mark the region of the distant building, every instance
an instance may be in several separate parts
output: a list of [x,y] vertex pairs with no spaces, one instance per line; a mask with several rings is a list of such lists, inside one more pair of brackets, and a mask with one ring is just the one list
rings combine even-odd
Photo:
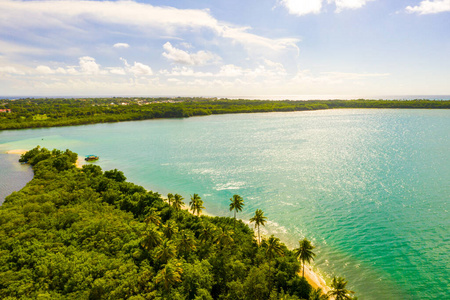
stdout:
[[0,113],[11,113],[11,109],[0,109]]

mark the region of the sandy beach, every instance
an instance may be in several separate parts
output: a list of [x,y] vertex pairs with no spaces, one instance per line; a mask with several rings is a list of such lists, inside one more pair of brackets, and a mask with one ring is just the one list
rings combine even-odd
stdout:
[[13,150],[9,150],[5,152],[8,154],[13,154],[20,155],[24,154],[29,150],[21,149],[15,149]]
[[[311,266],[306,266],[305,271],[305,277],[309,284],[315,289],[320,288],[323,292],[325,295],[329,290],[330,292],[330,287],[327,286],[325,280],[318,274],[313,271]],[[302,270],[297,274],[302,277]]]
[[[305,278],[311,286],[315,289],[320,288],[323,292],[325,295],[331,289],[326,283],[324,279],[318,274],[314,272],[311,266],[306,266],[304,274]],[[215,217],[214,215],[210,214],[207,211],[203,210],[200,214],[201,215],[209,216],[211,217]],[[186,210],[191,213],[192,213],[189,209],[189,208],[186,204],[181,207],[181,209]],[[302,271],[303,271],[302,267],[299,273],[298,271],[298,276],[302,276],[303,275]],[[161,195],[161,197],[164,201],[168,202],[167,198]],[[184,201],[189,201],[189,199],[184,199]],[[263,234],[262,237],[264,237]]]
[[[14,150],[10,150],[6,151],[7,154],[11,154],[20,155],[24,154],[29,150],[21,149],[12,149]],[[78,168],[82,168],[82,166],[84,163],[83,157],[80,156],[79,155],[75,164],[76,167]]]
[[75,164],[76,167],[78,168],[82,168],[83,164],[84,166],[84,161],[83,157],[78,156],[77,160]]

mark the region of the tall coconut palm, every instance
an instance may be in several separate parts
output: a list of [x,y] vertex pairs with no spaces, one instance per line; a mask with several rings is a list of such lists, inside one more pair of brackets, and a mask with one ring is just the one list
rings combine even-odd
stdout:
[[311,251],[316,247],[312,246],[312,245],[310,241],[305,238],[303,240],[299,241],[299,248],[294,249],[295,256],[300,260],[302,261],[303,269],[303,278],[304,276],[305,266],[305,262],[311,263],[309,262],[314,259],[315,253]]
[[267,241],[266,244],[267,245],[266,252],[266,257],[270,260],[277,256],[284,256],[284,253],[282,245],[280,242],[280,239],[276,237],[273,235],[271,235]]
[[169,292],[170,288],[174,285],[181,282],[181,275],[183,271],[181,267],[181,263],[173,263],[173,262],[165,265],[165,267],[159,271],[155,278],[155,283],[158,284],[162,283],[164,288],[166,292]]
[[267,217],[265,217],[263,211],[259,209],[258,208],[255,212],[255,214],[250,220],[250,222],[254,222],[256,227],[258,228],[258,234],[259,244],[261,243],[260,232],[260,225],[264,226],[267,221]]
[[176,253],[176,251],[175,247],[172,242],[168,240],[164,240],[164,241],[155,251],[155,255],[158,261],[162,263],[162,264],[166,264],[171,258],[175,257]]
[[229,206],[230,206],[230,211],[233,211],[234,209],[234,227],[235,229],[236,217],[236,213],[242,211],[243,205],[244,207],[244,202],[242,197],[236,194],[230,199],[231,202]]
[[157,227],[153,225],[146,229],[146,230],[143,235],[143,238],[141,244],[143,247],[149,251],[153,248],[157,246],[161,243],[161,235]]
[[234,241],[232,237],[233,233],[233,231],[223,228],[224,229],[220,230],[216,240],[216,242],[220,247],[221,250],[225,248],[226,246],[230,245]]
[[146,216],[144,222],[148,225],[151,223],[157,226],[159,226],[161,222],[161,219],[159,215],[159,211],[158,213],[156,210],[157,209],[151,208],[148,212]]
[[163,232],[166,237],[170,240],[178,231],[178,228],[175,221],[171,220],[170,220],[164,225],[163,226]]
[[284,256],[284,253],[282,245],[279,238],[274,237],[274,235],[271,235],[267,241],[266,246],[267,244],[266,252],[266,256],[269,261],[269,274],[271,274],[270,270],[271,266],[271,260],[277,256]]
[[327,300],[329,299],[327,295],[323,293],[321,288],[316,288],[318,289],[312,289],[309,295],[309,300]]
[[216,226],[209,222],[207,222],[205,226],[205,224],[202,224],[202,228],[200,230],[199,238],[203,243],[207,242],[213,238],[216,230]]
[[197,212],[197,216],[199,216],[201,212],[205,207],[203,206],[203,202],[198,194],[193,194],[195,195],[191,196],[191,200],[189,204],[191,209],[193,213]]
[[172,193],[169,193],[167,196],[167,198],[169,206],[171,205],[171,201],[175,198],[174,197]]
[[178,252],[182,255],[186,257],[189,252],[192,251],[196,250],[195,240],[192,234],[185,231],[181,231],[178,238],[177,245]]
[[348,282],[343,278],[334,276],[332,280],[331,289],[328,293],[327,295],[332,297],[336,300],[349,300],[354,299],[349,295],[354,293],[355,292],[346,289],[346,286]]
[[181,195],[177,194],[176,194],[175,193],[174,198],[172,205],[177,211],[181,210],[181,208],[184,204],[185,203],[181,200],[185,200],[184,199]]

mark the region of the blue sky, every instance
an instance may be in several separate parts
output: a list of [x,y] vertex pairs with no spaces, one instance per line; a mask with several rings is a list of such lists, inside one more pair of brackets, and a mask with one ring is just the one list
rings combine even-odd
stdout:
[[190,1],[81,1],[77,0],[33,1],[0,0],[0,96],[100,96],[104,95],[151,96],[163,95],[182,96],[242,96],[263,95],[268,97],[276,95],[330,95],[334,96],[423,95],[450,94],[450,0],[306,0]]

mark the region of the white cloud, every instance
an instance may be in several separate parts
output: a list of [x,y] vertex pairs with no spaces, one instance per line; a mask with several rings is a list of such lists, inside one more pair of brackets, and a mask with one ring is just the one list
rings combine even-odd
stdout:
[[244,71],[242,68],[231,64],[229,64],[221,67],[221,68],[218,75],[220,76],[227,77],[239,77],[243,75]]
[[391,75],[388,73],[361,73],[339,72],[322,72],[317,75],[313,74],[310,70],[300,70],[290,81],[291,84],[316,84],[320,89],[321,85],[324,88],[328,87],[331,85],[340,85],[345,82],[350,83],[360,82],[367,78],[382,77],[387,77]]
[[84,56],[79,58],[79,66],[73,66],[59,67],[55,69],[45,65],[38,65],[35,69],[28,72],[27,73],[31,75],[39,74],[50,75],[54,74],[69,75],[104,75],[108,74],[108,69],[110,74],[124,74],[123,68],[117,68],[115,67],[107,68],[107,70],[103,70],[99,64],[97,64],[94,58],[88,56]]
[[66,70],[67,74],[71,75],[75,75],[79,73],[78,72],[74,66],[68,66]]
[[130,46],[129,44],[125,43],[117,43],[112,46],[115,48],[129,48]]
[[26,73],[12,66],[3,66],[5,67],[0,67],[0,74],[5,73],[3,74],[19,75],[23,75]]
[[110,73],[112,74],[119,75],[126,75],[126,70],[125,72],[124,68],[118,67],[112,67],[108,68]]
[[340,12],[345,9],[357,9],[362,7],[368,2],[374,0],[328,0],[328,3],[334,2],[336,6],[336,12]]
[[[301,16],[309,14],[318,14],[322,11],[324,0],[280,0],[280,4],[286,7],[289,13],[295,15]],[[363,7],[367,2],[375,0],[327,0],[327,3],[330,4],[334,3],[336,7],[336,12],[340,12],[345,9],[357,9]]]
[[433,14],[443,12],[450,12],[450,0],[435,0],[433,1],[427,0],[423,1],[422,0],[418,6],[408,6],[406,7],[406,11],[410,13],[427,14]]
[[282,64],[276,63],[265,59],[266,66],[262,65],[258,65],[254,68],[244,68],[232,64],[222,65],[218,71],[214,72],[207,72],[195,71],[193,68],[184,66],[182,67],[176,66],[169,71],[167,70],[161,70],[159,74],[166,77],[170,77],[172,76],[177,77],[200,78],[244,78],[245,80],[254,81],[258,78],[263,80],[267,79],[276,80],[280,80],[286,78],[287,74]]
[[114,69],[115,74],[122,74],[128,72],[134,75],[135,76],[149,76],[153,75],[153,72],[150,66],[138,62],[134,62],[134,65],[132,66],[128,63],[126,59],[122,58],[119,59],[124,63],[125,67],[126,68],[122,71],[124,72],[118,70],[122,68],[111,68]]
[[152,70],[149,66],[138,62],[134,62],[134,65],[128,68],[129,72],[130,72],[136,76],[146,76],[153,75],[153,71]]
[[56,70],[56,73],[63,74],[70,74],[71,71],[69,69],[67,70],[60,67],[59,66]]
[[334,78],[345,79],[359,79],[371,77],[383,77],[390,76],[390,74],[388,73],[360,73],[340,72],[323,72],[320,74],[324,74],[326,76]]
[[271,68],[273,73],[278,75],[279,76],[283,76],[287,75],[287,73],[283,65],[283,64],[271,61],[272,60],[264,59],[265,64],[270,68]]
[[36,66],[36,71],[41,74],[53,74],[56,72],[50,68],[50,67],[42,65],[41,65],[37,67]]
[[181,46],[186,49],[191,49],[193,46],[189,43],[185,42],[181,42],[180,45]]
[[285,6],[288,10],[290,14],[296,15],[300,16],[313,13],[314,14],[319,14],[322,8],[322,4],[323,0],[281,0],[280,3]]
[[88,56],[84,56],[79,58],[79,63],[82,73],[91,74],[99,74],[100,72],[100,65],[96,63],[94,58]]
[[180,77],[178,76],[187,77],[210,77],[214,76],[214,74],[209,72],[201,72],[195,71],[191,68],[185,66],[181,67],[175,66],[170,72],[166,70],[164,70],[160,71],[160,74],[167,76],[175,76]]
[[199,51],[196,53],[189,53],[183,50],[173,47],[170,42],[166,42],[163,46],[165,52],[163,52],[163,56],[169,60],[175,63],[190,65],[204,65],[210,63],[215,63],[221,60],[219,56],[207,51]]
[[275,51],[279,51],[291,48],[297,50],[299,50],[296,44],[300,40],[296,38],[286,38],[272,39],[252,34],[247,31],[252,28],[246,27],[234,27],[224,26],[220,28],[220,35],[226,38],[229,38],[244,45],[248,49],[253,51],[257,50],[265,52],[267,48]]
[[272,39],[250,33],[251,28],[234,25],[219,21],[210,14],[209,10],[187,9],[179,9],[165,6],[163,7],[153,6],[149,4],[130,1],[94,1],[72,0],[50,1],[26,1],[0,0],[0,32],[10,33],[12,31],[32,29],[61,29],[74,34],[85,34],[90,32],[85,27],[87,23],[95,22],[99,25],[119,25],[123,31],[133,30],[143,34],[160,36],[164,35],[175,36],[195,30],[205,29],[219,37],[230,39],[245,46],[250,49],[257,47],[266,47],[270,49],[277,50],[295,47],[298,39],[292,38]]

